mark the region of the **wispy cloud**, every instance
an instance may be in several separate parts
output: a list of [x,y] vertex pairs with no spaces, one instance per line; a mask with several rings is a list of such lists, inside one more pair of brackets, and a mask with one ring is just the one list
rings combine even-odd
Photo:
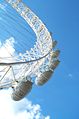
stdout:
[[0,3],[0,9],[4,10],[5,12],[7,4],[3,2],[4,3]]
[[[50,116],[45,116],[43,115],[41,110],[42,110],[39,104],[33,104],[31,100],[30,102],[29,100],[25,98],[22,100],[17,102],[12,100],[11,97],[12,89],[10,88],[5,90],[3,89],[4,90],[0,90],[0,119],[50,119]],[[16,50],[15,52],[14,45],[15,41],[14,38],[10,37],[12,38],[6,40],[3,44],[0,42],[0,57],[9,57],[12,55],[15,56],[16,54]],[[6,59],[6,58],[4,58],[4,62],[8,61]]]
[[71,80],[73,76],[71,73],[70,74],[69,72],[68,76]]

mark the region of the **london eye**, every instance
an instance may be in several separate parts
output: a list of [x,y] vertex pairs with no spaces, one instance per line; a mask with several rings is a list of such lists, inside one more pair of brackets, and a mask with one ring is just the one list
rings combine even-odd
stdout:
[[[14,48],[14,39],[13,39],[14,36],[6,27],[7,24],[5,19],[8,19],[4,17],[6,13],[7,18],[8,17],[12,20],[16,22],[16,18],[14,18],[10,12],[10,9],[6,10],[3,10],[5,14],[1,14],[4,19],[4,24],[0,23],[0,29],[4,29],[5,30],[7,34],[11,34],[13,37],[10,37],[5,44],[3,44],[5,48],[5,54],[2,54],[2,50],[1,49],[0,56],[0,90],[3,89],[9,88],[11,87],[13,91],[11,96],[13,100],[18,101],[25,97],[32,89],[33,84],[34,85],[39,86],[43,86],[50,78],[54,72],[55,68],[57,67],[60,62],[58,58],[60,51],[61,50],[56,49],[55,51],[55,47],[57,43],[57,41],[53,40],[53,39],[50,32],[48,30],[45,25],[39,18],[23,1],[19,0],[4,0],[4,3],[11,7],[15,10],[16,14],[18,14],[24,21],[25,23],[26,21],[35,34],[35,39],[36,37],[35,43],[32,48],[31,48],[28,50],[24,49],[26,50],[23,52],[21,50],[18,52],[19,51],[15,49],[11,50],[13,51],[13,55],[9,50],[9,48],[11,44]],[[27,44],[22,38],[21,43],[16,43],[18,47],[20,45],[21,48],[25,48],[24,47],[25,44],[27,48]],[[20,27],[22,27],[26,30],[28,29],[21,24],[20,23]],[[17,30],[18,29],[17,26],[15,30]],[[33,41],[30,41],[30,45],[31,43]],[[1,48],[3,48],[2,45]],[[7,53],[8,55],[8,56],[6,55]],[[28,31],[29,33],[29,30]]]

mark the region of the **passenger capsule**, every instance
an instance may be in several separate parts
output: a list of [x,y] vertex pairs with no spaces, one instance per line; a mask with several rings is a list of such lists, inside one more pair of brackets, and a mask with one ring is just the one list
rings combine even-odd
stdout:
[[18,101],[22,99],[30,92],[32,88],[32,84],[33,84],[31,81],[27,80],[26,81],[22,80],[22,81],[18,83],[18,87],[17,85],[13,92],[11,96],[14,101]]
[[40,76],[36,78],[35,83],[36,85],[41,86],[45,84],[51,77],[53,73],[50,69],[49,71],[46,71],[40,75]]
[[60,52],[60,50],[55,50],[57,51],[52,52],[51,57],[53,58],[57,58],[59,56]]
[[50,63],[50,68],[53,70],[59,65],[60,61],[58,60],[56,60]]
[[52,48],[56,48],[55,47],[57,43],[57,41],[55,39],[52,43]]

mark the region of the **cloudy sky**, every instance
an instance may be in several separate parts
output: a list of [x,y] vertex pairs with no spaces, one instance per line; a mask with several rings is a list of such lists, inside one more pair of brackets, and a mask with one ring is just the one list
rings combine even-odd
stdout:
[[[53,38],[57,40],[58,42],[57,48],[61,49],[60,60],[61,62],[51,79],[47,84],[42,87],[38,87],[34,86],[32,92],[21,102],[16,103],[14,102],[10,99],[10,95],[11,89],[7,90],[4,90],[0,92],[0,103],[1,107],[0,109],[1,113],[0,113],[1,119],[6,119],[6,115],[11,119],[11,118],[16,119],[33,119],[31,118],[41,119],[45,118],[46,119],[74,119],[79,118],[79,62],[78,64],[79,58],[78,54],[79,48],[79,9],[78,4],[79,6],[79,1],[77,0],[50,0],[42,1],[38,0],[28,0],[30,1],[23,0],[41,19],[46,25],[49,30],[53,33]],[[2,30],[3,24],[1,27],[1,23],[5,22],[0,22],[0,38],[1,42],[2,43],[5,38],[9,37],[8,33],[7,32],[6,34],[5,29]],[[13,34],[16,38],[17,40],[17,35],[18,31],[16,33],[14,29],[14,34]],[[2,18],[9,19],[6,17],[2,16],[2,14],[0,11],[0,15]],[[25,36],[18,35],[19,39],[20,37],[25,39]],[[31,44],[35,43],[32,40],[30,45],[28,41],[28,44],[31,48]],[[21,30],[23,34],[25,32],[21,29]],[[1,114],[5,112],[5,115]],[[11,24],[11,20],[10,22],[9,26]],[[19,27],[18,25],[19,29],[20,31],[20,25]],[[3,35],[3,31],[5,32],[4,34]],[[22,46],[17,46],[20,47]],[[36,115],[37,117],[34,116]]]

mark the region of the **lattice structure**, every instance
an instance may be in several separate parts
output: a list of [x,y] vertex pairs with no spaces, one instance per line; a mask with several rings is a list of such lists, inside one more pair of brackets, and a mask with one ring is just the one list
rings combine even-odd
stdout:
[[[21,0],[4,0],[8,3],[20,14],[23,19],[28,23],[35,33],[37,38],[34,47],[30,49],[31,50],[26,52],[26,53],[18,55],[16,58],[15,57],[13,63],[11,59],[11,61],[7,63],[5,62],[1,62],[0,65],[2,69],[2,73],[1,75],[2,77],[0,83],[0,87],[3,88],[9,87],[11,86],[15,86],[16,88],[17,82],[21,81],[24,77],[30,76],[32,80],[32,77],[39,77],[43,72],[48,71],[54,71],[55,67],[58,65],[59,61],[57,58],[59,54],[59,50],[57,51],[53,51],[52,48],[54,48],[56,44],[56,42],[51,40],[53,39],[52,38],[47,28],[46,27],[39,18],[39,17],[34,14]],[[6,79],[6,75],[7,73],[7,77]],[[49,75],[48,77],[50,77]]]

